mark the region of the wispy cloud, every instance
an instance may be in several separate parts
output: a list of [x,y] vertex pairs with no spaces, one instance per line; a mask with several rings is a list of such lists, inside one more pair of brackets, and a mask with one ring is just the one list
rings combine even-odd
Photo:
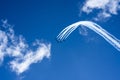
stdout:
[[17,58],[14,60],[10,62],[11,67],[14,72],[15,70],[18,74],[22,73],[29,68],[29,66],[33,63],[38,63],[36,62],[40,61],[45,57],[49,58],[50,54],[50,47],[51,45],[50,44],[46,44],[40,43],[39,46],[36,51],[27,51],[26,55],[22,56],[24,57]]
[[79,33],[84,36],[87,36],[88,34],[87,28],[86,28],[83,26],[82,25],[79,29]]
[[25,38],[22,35],[18,36],[16,36],[14,30],[13,31],[12,26],[7,23],[7,20],[2,20],[3,23],[2,23],[0,31],[0,64],[1,62],[1,65],[4,60],[5,56],[8,56],[13,58],[10,62],[9,60],[9,65],[12,70],[13,71],[14,71],[18,74],[20,74],[29,69],[29,66],[34,63],[38,63],[36,62],[43,60],[44,57],[49,58],[50,56],[51,44],[49,43],[45,43],[38,41],[40,40],[35,40],[37,41],[33,43],[31,47],[28,43],[27,45]]
[[97,15],[97,16],[93,19],[98,20],[102,18],[108,18],[112,16],[113,15],[117,15],[118,11],[119,9],[120,11],[120,0],[86,0],[86,1],[83,7],[82,6],[82,11],[87,13],[87,14],[91,13],[95,10],[98,10]]
[[75,23],[74,23],[68,26],[60,32],[58,36],[57,37],[58,42],[59,41],[63,41],[64,40],[77,28],[82,25],[83,26],[88,28],[92,30],[101,36],[114,47],[119,51],[120,51],[120,40],[116,38],[111,34],[107,32],[107,31],[97,24],[93,22],[89,21],[80,21]]

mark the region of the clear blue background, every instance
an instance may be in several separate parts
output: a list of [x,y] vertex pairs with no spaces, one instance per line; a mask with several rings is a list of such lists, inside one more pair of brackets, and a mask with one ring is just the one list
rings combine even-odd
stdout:
[[[42,62],[35,64],[31,65],[29,70],[28,70],[19,77],[24,76],[23,80],[120,80],[120,52],[119,52],[102,38],[97,34],[90,30],[88,30],[88,36],[83,36],[79,34],[79,29],[78,29],[71,34],[65,42],[59,43],[56,41],[56,37],[60,31],[66,27],[67,26],[77,21],[84,20],[91,20],[92,16],[82,13],[84,14],[79,15],[80,11],[80,7],[83,6],[84,0],[0,0],[0,19],[7,19],[10,24],[14,25],[14,29],[16,33],[16,35],[20,35],[20,34],[24,36],[29,44],[33,42],[36,38],[39,39],[43,39],[49,42],[51,42],[52,45],[51,50],[51,57],[49,60],[45,58]],[[113,16],[108,20],[103,20],[97,23],[100,25],[109,32],[115,36],[120,39],[120,24],[119,26],[120,17],[119,12],[117,16]],[[8,60],[6,57],[5,60],[1,66],[0,67],[0,80],[19,80],[20,78],[13,72],[9,69],[9,65],[4,62]]]

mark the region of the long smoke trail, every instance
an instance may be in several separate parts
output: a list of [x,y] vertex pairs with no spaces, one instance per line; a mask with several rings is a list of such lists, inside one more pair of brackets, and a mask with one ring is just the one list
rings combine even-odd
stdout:
[[60,32],[58,36],[57,35],[57,40],[60,41],[62,41],[66,39],[76,28],[80,26],[84,26],[92,30],[101,36],[114,47],[119,51],[120,51],[120,40],[115,37],[111,34],[107,32],[107,31],[97,24],[93,22],[89,21],[80,21],[78,22],[77,22],[73,24],[68,26]]

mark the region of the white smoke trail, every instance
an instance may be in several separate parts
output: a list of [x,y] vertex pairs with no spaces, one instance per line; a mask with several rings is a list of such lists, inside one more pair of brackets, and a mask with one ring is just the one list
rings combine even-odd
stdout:
[[57,36],[57,40],[60,41],[62,41],[66,39],[76,28],[83,25],[84,26],[92,30],[101,36],[107,41],[114,47],[119,51],[120,51],[120,40],[115,37],[111,34],[109,33],[104,29],[100,26],[93,22],[89,21],[81,21],[77,22],[73,24],[68,26],[60,32],[61,33]]

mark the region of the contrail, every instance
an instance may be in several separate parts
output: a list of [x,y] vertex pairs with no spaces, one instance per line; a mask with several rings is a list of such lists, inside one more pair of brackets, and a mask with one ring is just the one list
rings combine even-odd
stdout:
[[68,26],[60,32],[58,36],[57,35],[57,40],[60,41],[62,41],[66,39],[76,28],[80,26],[84,26],[92,30],[101,36],[114,47],[119,51],[120,51],[120,40],[115,37],[111,34],[107,32],[107,31],[97,24],[93,22],[89,21],[81,21],[77,22]]

